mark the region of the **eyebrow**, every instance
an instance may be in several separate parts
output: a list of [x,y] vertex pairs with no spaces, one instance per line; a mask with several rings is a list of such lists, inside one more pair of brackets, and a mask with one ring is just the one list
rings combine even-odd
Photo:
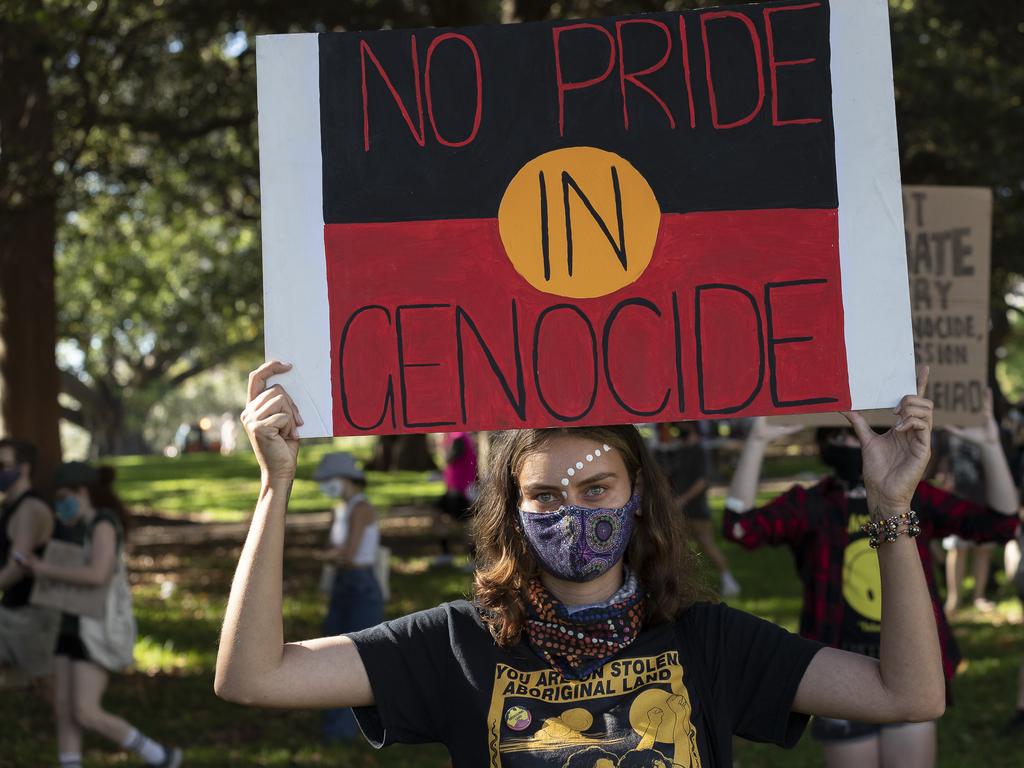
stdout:
[[[565,489],[561,486],[540,482],[536,483],[529,483],[522,487],[522,493],[534,494],[543,491],[561,491]],[[571,481],[571,485],[585,485],[611,478],[617,477],[615,472],[605,471],[607,472],[600,472],[585,478],[579,478],[578,476]]]

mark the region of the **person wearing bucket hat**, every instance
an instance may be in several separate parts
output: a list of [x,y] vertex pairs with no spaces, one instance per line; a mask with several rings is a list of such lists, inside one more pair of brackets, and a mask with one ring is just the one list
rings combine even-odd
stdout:
[[[324,627],[324,636],[336,636],[374,626],[383,620],[383,595],[374,570],[379,551],[380,535],[376,512],[365,493],[366,477],[349,452],[334,452],[323,456],[313,476],[326,496],[336,500],[321,585],[330,595]],[[324,740],[329,743],[354,739],[358,734],[357,724],[350,708],[325,710],[323,721]]]
[[104,709],[102,699],[111,673],[131,664],[135,633],[130,594],[122,558],[127,512],[113,490],[114,470],[106,466],[98,470],[86,462],[61,463],[54,475],[56,517],[59,523],[53,539],[84,546],[87,560],[82,566],[56,565],[30,554],[24,562],[36,577],[91,588],[105,589],[105,613],[102,619],[63,613],[56,645],[54,667],[54,705],[60,768],[80,768],[83,730],[90,730],[137,754],[147,765],[179,768],[183,758],[182,749],[164,746],[148,737],[124,719]]

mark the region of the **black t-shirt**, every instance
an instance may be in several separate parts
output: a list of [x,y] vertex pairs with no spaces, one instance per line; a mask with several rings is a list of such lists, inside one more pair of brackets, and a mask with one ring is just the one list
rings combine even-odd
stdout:
[[706,768],[731,765],[731,735],[791,747],[798,741],[808,717],[790,712],[797,687],[809,662],[821,645],[726,605],[698,604],[686,610],[678,621],[644,630],[635,642],[582,681],[565,680],[524,642],[506,650],[495,644],[472,604],[459,600],[349,635],[358,649],[374,693],[375,706],[354,709],[369,743],[379,747],[394,743],[443,743],[451,753],[453,768],[579,768],[625,768],[629,766]]
[[847,510],[848,542],[843,554],[843,624],[840,645],[842,649],[876,658],[880,657],[881,605],[881,578],[877,554],[869,545],[869,535],[861,530],[862,526],[870,521],[866,499],[862,496],[849,496]]

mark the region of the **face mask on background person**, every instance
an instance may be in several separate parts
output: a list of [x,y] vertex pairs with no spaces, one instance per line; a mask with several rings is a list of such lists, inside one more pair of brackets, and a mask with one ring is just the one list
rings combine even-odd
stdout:
[[836,475],[848,486],[854,486],[862,482],[863,464],[863,459],[860,447],[831,444],[827,444],[822,448],[821,458],[824,463],[833,469]]
[[341,498],[344,491],[344,483],[342,479],[338,478],[333,478],[330,480],[319,483],[321,492],[326,496],[333,498]]
[[625,506],[614,509],[565,505],[551,512],[532,512],[522,509],[518,510],[523,532],[530,548],[542,569],[563,580],[578,582],[590,581],[606,572],[622,558],[630,540],[635,516],[640,507],[640,497],[635,492]]
[[74,522],[78,518],[80,507],[80,502],[78,498],[74,496],[69,496],[57,500],[54,506],[55,513],[59,521],[64,524],[68,525]]
[[7,491],[19,478],[21,473],[19,467],[14,467],[9,469],[0,470],[0,492]]

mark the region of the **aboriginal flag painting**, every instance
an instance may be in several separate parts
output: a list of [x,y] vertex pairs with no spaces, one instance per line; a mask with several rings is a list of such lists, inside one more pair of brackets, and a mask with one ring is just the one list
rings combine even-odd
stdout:
[[[853,254],[841,254],[841,205],[834,107],[832,7],[823,1],[775,3],[614,18],[480,27],[281,36],[315,41],[316,105],[318,145],[303,173],[316,181],[320,196],[297,208],[322,207],[321,250],[311,255],[292,246],[287,259],[318,260],[327,329],[316,352],[330,394],[316,405],[322,433],[335,435],[621,423],[840,410],[857,404],[851,390],[844,284]],[[272,135],[263,136],[266,88],[261,82],[261,141],[265,215]],[[308,330],[294,322],[288,333],[293,342]],[[904,263],[897,239],[894,270]],[[265,224],[265,248],[275,248]]]

